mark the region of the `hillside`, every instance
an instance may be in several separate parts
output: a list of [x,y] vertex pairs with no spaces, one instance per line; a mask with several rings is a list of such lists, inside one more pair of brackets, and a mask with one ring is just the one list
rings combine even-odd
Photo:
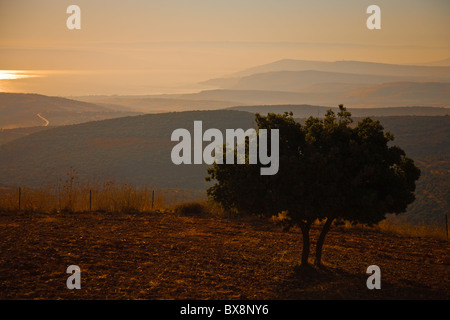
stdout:
[[313,70],[308,70],[304,71],[275,71],[271,72],[254,74],[240,78],[236,83],[228,89],[249,90],[289,91],[297,91],[312,85],[323,83],[346,84],[380,84],[388,82],[397,82],[406,81],[411,78],[405,77],[400,77],[376,75],[371,75],[347,73],[328,72]]
[[[448,153],[444,155],[428,156],[417,160],[418,165],[422,171],[421,176],[417,184],[416,195],[416,201],[409,206],[408,210],[408,214],[405,218],[410,222],[416,223],[440,225],[445,231],[445,220],[448,215],[448,209],[450,205],[450,156]],[[400,217],[398,218],[402,221]]]
[[[197,190],[203,195],[208,184],[204,181],[207,165],[174,165],[171,161],[170,153],[176,142],[171,142],[171,133],[178,128],[185,128],[193,132],[193,120],[203,120],[203,130],[210,128],[217,128],[223,131],[227,128],[249,128],[254,126],[254,115],[248,112],[220,110],[218,111],[197,111],[147,115],[121,118],[62,127],[52,128],[29,135],[0,146],[0,180],[3,184],[11,186],[36,187],[56,186],[60,179],[65,178],[71,166],[78,172],[77,180],[86,181],[104,181],[113,180],[138,186],[150,186],[156,188],[171,188]],[[400,116],[394,117],[379,117],[384,127],[395,135],[394,143],[400,145],[424,170],[417,189],[418,199],[407,215],[412,221],[419,222],[441,223],[447,207],[445,203],[449,187],[448,168],[450,149],[450,117]],[[439,198],[430,202],[430,193]]]
[[[371,117],[376,116],[380,117],[397,116],[443,116],[450,115],[450,108],[434,107],[397,107],[375,108],[359,108],[349,107],[348,109],[354,117],[365,117],[369,116]],[[292,111],[295,118],[307,118],[311,116],[318,117],[323,117],[329,108],[336,112],[339,107],[329,107],[314,105],[288,105],[262,105],[242,106],[238,106],[227,108],[229,110],[235,110],[255,113],[266,114],[270,112],[275,113],[282,113],[286,111]]]
[[[273,74],[259,75],[243,79],[229,89],[203,91],[196,94],[191,94],[191,98],[201,99],[204,97],[213,98],[217,100],[225,100],[240,101],[246,104],[296,104],[300,101],[305,104],[333,106],[337,100],[348,106],[363,108],[414,106],[420,105],[427,106],[450,107],[450,83],[432,82],[394,82],[374,84],[367,83],[325,82],[316,82],[311,78],[302,76],[296,79],[291,78],[292,74],[297,77],[296,73],[288,73],[290,76],[272,78]],[[377,79],[371,79],[366,81],[377,83]]]
[[447,59],[436,61],[430,62],[425,64],[425,65],[430,66],[448,66],[446,67],[450,66],[450,58],[447,58]]
[[334,72],[394,76],[421,77],[427,77],[436,79],[436,81],[443,80],[447,81],[450,80],[450,66],[447,65],[448,61],[437,62],[437,65],[430,66],[390,64],[382,63],[359,61],[335,61],[331,62],[285,59],[247,69],[215,80],[224,79],[234,79],[260,73],[279,71],[299,71],[312,70],[328,72]]
[[392,143],[399,145],[413,158],[426,159],[424,158],[440,155],[450,155],[450,116],[435,117],[427,116],[396,116],[394,117],[372,117],[378,120],[383,124],[384,128],[394,134],[395,139]]
[[408,208],[408,212],[406,216],[399,216],[401,220],[421,224],[445,225],[445,215],[448,214],[448,210],[450,203],[450,117],[410,117],[377,117],[386,129],[394,133],[395,139],[393,144],[401,146],[405,150],[408,155],[414,159],[421,170],[421,177],[417,183],[416,194],[416,201],[411,204]]
[[174,98],[168,98],[163,95],[151,96],[147,96],[92,96],[76,97],[77,100],[108,106],[111,105],[119,105],[138,112],[151,113],[158,113],[182,111],[197,110],[208,110],[219,109],[240,104],[238,102],[207,100],[197,100]]
[[36,94],[8,93],[0,92],[0,111],[1,115],[0,122],[0,128],[6,128],[29,127],[51,125],[53,126],[79,123],[137,114],[125,108],[121,110],[114,109],[94,104],[58,97],[53,97]]
[[51,128],[52,127],[39,126],[37,127],[27,127],[11,129],[1,129],[0,132],[0,145],[6,144],[7,143],[30,134]]
[[394,83],[384,83],[379,85],[371,86],[341,93],[340,100],[349,105],[359,105],[383,107],[390,106],[422,105],[431,106],[450,106],[450,82],[422,82],[418,83],[414,82],[396,82]]
[[[201,91],[197,93],[144,96],[97,98],[80,98],[97,103],[111,103],[147,112],[180,111],[192,109],[199,110],[208,110],[243,105],[286,105],[305,104],[327,106],[334,106],[336,101],[355,108],[401,107],[406,106],[427,106],[446,107],[450,106],[450,83],[430,82],[395,82],[371,85],[367,84],[327,83],[314,83],[307,79],[301,85],[306,87],[300,88],[298,82],[287,79],[277,79],[269,85],[255,83],[241,88],[236,86],[231,89],[218,89]],[[287,91],[294,88],[296,91]]]
[[[425,66],[388,64],[358,61],[340,61],[330,62],[291,60],[281,60],[272,63],[247,69],[221,78],[212,79],[200,83],[211,87],[214,91],[205,94],[215,93],[215,100],[239,101],[243,104],[296,104],[300,103],[316,105],[333,106],[337,100],[348,106],[365,108],[372,107],[394,107],[410,105],[445,106],[450,106],[450,66]],[[236,91],[246,92],[241,94],[241,100]]]
[[[72,214],[27,214],[13,213],[0,215],[0,251],[2,255],[0,262],[0,299],[200,299],[235,300],[362,299],[437,299],[448,300],[450,296],[448,243],[443,240],[415,237],[408,237],[372,229],[333,227],[325,241],[323,258],[326,268],[307,272],[296,271],[301,254],[301,232],[297,229],[285,232],[266,221],[229,219],[213,216],[189,217],[170,214],[116,214],[95,212]],[[75,263],[81,267],[82,290],[68,290],[65,284],[67,276],[64,268]],[[381,268],[381,290],[367,290],[367,266],[376,264]],[[319,231],[318,226],[312,226],[311,235],[315,242]]]
[[205,189],[206,183],[203,179],[206,175],[206,165],[177,166],[172,163],[170,153],[175,143],[171,142],[171,134],[175,129],[186,128],[192,132],[194,120],[202,120],[204,131],[209,127],[224,130],[228,128],[253,128],[253,114],[236,111],[193,112],[173,113],[135,116],[54,128],[30,135],[0,146],[0,180],[10,185],[25,185],[31,187],[37,187],[49,184],[53,185],[68,172],[70,165],[79,172],[81,179],[91,181],[112,179],[141,186],[146,185],[162,188],[180,188]]
[[[180,100],[195,106],[200,102],[208,101],[212,101],[216,104],[220,102],[225,105],[223,107],[236,105],[257,104],[293,104],[304,99],[305,95],[303,93],[293,92],[272,91],[250,90],[227,90],[220,89],[216,90],[206,90],[194,93],[176,94],[168,94],[145,96],[148,101],[161,99],[167,101],[166,103],[173,103],[170,101],[180,101]],[[125,99],[143,99],[139,96],[135,96],[133,97],[128,97]],[[210,104],[209,109],[214,109]]]

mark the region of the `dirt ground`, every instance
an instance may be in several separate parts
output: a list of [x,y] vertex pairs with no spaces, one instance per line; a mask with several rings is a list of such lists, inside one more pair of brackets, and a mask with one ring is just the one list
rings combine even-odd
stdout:
[[[327,237],[323,254],[324,268],[299,271],[298,266],[301,254],[301,232],[296,229],[286,232],[265,220],[178,216],[171,214],[119,214],[97,213],[54,214],[1,213],[0,218],[0,299],[183,299],[214,300],[253,299],[257,300],[326,299],[450,299],[449,242],[430,238],[408,237],[362,228],[333,227]],[[78,265],[81,270],[81,290],[70,290],[66,288],[67,268],[71,265]],[[381,290],[369,290],[366,285],[368,265],[378,265],[381,270]],[[316,225],[311,233],[314,243],[319,229]]]

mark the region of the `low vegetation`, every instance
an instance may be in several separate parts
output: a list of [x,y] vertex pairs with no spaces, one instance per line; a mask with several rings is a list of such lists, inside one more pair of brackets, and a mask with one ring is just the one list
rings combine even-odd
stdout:
[[186,202],[176,205],[174,209],[174,212],[181,215],[186,216],[203,216],[208,214],[209,212],[207,207],[204,203],[191,201],[192,202]]
[[177,202],[177,196],[178,192],[174,190],[155,190],[147,187],[139,188],[126,184],[118,184],[112,181],[97,184],[93,183],[89,184],[79,183],[76,178],[76,173],[72,170],[66,180],[55,186],[41,189],[35,188],[6,188],[0,189],[0,211],[7,212],[44,213],[76,213],[94,211],[98,212],[119,213],[129,213],[148,212],[165,209],[167,204],[166,201]]

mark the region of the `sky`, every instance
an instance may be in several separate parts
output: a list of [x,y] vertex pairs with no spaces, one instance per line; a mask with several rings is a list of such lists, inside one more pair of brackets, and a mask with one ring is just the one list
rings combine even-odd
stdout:
[[[450,0],[221,0],[130,0],[126,1],[108,0],[0,0],[0,70],[16,70],[21,77],[3,76],[7,71],[0,71],[0,91],[33,92],[56,95],[117,94],[143,94],[196,91],[198,82],[236,72],[251,67],[283,59],[316,60],[326,61],[351,60],[412,64],[418,64],[442,60],[450,57]],[[367,6],[377,4],[381,9],[381,30],[370,30],[366,28]],[[66,26],[67,6],[77,4],[81,9],[81,30],[69,30]]]

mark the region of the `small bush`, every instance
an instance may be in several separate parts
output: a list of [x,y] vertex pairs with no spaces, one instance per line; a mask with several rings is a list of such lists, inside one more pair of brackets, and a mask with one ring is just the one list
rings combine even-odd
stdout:
[[177,205],[174,209],[174,212],[181,215],[188,216],[200,216],[205,215],[209,213],[209,211],[205,204],[198,202],[185,202],[187,203],[182,203]]

